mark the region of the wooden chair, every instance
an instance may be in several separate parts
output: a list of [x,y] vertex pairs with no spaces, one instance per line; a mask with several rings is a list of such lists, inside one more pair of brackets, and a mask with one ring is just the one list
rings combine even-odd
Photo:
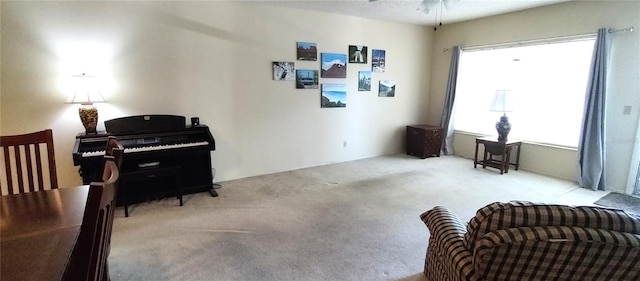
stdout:
[[[41,190],[58,188],[52,129],[47,129],[42,131],[19,135],[5,136],[0,136],[0,146],[4,155],[3,159],[4,173],[0,172],[0,191],[2,195],[25,193]],[[44,178],[46,170],[42,169],[45,164],[48,168],[48,185],[45,184]],[[45,145],[47,151],[41,152],[41,146]],[[33,178],[37,178],[37,186],[35,183]],[[42,157],[46,152],[46,160]],[[2,185],[6,182],[6,188]],[[15,186],[17,182],[17,189]]]
[[86,280],[101,281],[110,280],[108,269],[108,263],[107,259],[110,252],[110,244],[114,214],[114,210],[116,206],[116,200],[117,184],[119,177],[119,171],[114,156],[105,156],[103,182],[91,182],[90,187],[80,232],[77,243],[72,256],[70,265],[65,273],[65,280]]
[[[113,157],[119,172],[119,181],[122,177],[122,166],[124,154],[124,146],[118,141],[116,137],[112,136],[108,136],[107,145],[105,151],[105,155]],[[109,234],[109,239],[106,241],[107,245],[106,244],[107,251],[106,256],[108,257],[110,253],[111,238]],[[106,280],[110,280],[108,273],[108,262],[105,268],[106,276]],[[116,192],[114,196],[115,200],[119,197],[117,194],[118,190],[116,188]],[[114,203],[112,211],[113,212],[116,206],[116,200]]]

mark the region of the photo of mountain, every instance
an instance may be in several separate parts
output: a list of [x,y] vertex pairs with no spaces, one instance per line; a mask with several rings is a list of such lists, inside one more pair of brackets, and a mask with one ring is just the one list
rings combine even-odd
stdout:
[[346,88],[346,84],[322,84],[321,97],[321,107],[324,108],[342,107],[346,107],[346,96],[347,92]]
[[372,52],[372,71],[375,72],[385,72],[385,61],[386,51],[384,50],[379,50],[373,49]]
[[371,89],[371,82],[372,72],[370,71],[359,71],[358,80],[358,91],[370,91]]
[[347,56],[346,54],[326,53],[321,53],[321,78],[346,78]]
[[396,84],[395,81],[385,80],[380,80],[379,83],[379,97],[394,97],[395,95]]
[[316,43],[304,42],[297,42],[297,60],[304,61],[317,61],[317,45]]

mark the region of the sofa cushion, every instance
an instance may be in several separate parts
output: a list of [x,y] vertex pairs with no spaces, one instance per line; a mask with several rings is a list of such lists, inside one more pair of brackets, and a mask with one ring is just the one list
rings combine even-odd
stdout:
[[485,280],[636,280],[640,280],[640,235],[614,231],[589,228],[558,226],[538,226],[536,227],[524,227],[496,230],[488,233],[478,240],[473,256],[473,260],[475,272]]
[[624,232],[634,234],[640,234],[640,218],[620,210],[589,206],[572,206],[535,203],[524,201],[513,201],[506,203],[496,202],[488,205],[478,210],[475,217],[470,220],[464,239],[465,246],[473,252],[475,248],[476,241],[489,232],[496,230],[528,226],[575,226]]

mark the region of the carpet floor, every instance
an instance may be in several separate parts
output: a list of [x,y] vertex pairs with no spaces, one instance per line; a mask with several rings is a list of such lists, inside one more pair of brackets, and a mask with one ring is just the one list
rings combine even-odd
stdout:
[[422,273],[429,232],[419,218],[420,214],[438,205],[449,207],[463,220],[468,221],[478,208],[495,201],[523,200],[574,205],[590,205],[607,193],[578,188],[575,183],[521,171],[511,170],[503,176],[496,169],[474,169],[472,160],[452,156],[422,159],[397,154],[221,182],[219,197],[212,197],[205,192],[185,196],[184,206],[180,207],[175,197],[130,206],[130,217],[125,218],[121,209],[116,210],[109,263],[112,280],[244,280],[391,280],[410,281],[427,280]]

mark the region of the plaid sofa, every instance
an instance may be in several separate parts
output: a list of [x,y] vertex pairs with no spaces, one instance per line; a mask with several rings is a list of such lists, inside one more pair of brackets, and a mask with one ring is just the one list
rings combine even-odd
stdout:
[[430,235],[425,262],[424,273],[430,281],[462,280],[640,280],[640,217],[620,210],[585,206],[576,207],[560,205],[542,204],[520,201],[514,201],[506,203],[492,203],[478,210],[475,217],[466,225],[453,213],[444,207],[436,207],[424,213],[420,217],[429,229]]

